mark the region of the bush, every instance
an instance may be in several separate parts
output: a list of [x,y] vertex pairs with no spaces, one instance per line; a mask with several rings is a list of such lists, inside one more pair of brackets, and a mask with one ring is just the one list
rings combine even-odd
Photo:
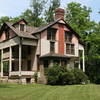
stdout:
[[74,73],[75,79],[75,84],[84,84],[88,83],[88,78],[86,74],[82,71],[78,69],[75,68],[75,69],[71,71]]
[[58,83],[60,71],[60,65],[59,67],[56,63],[54,66],[49,67],[46,71],[47,80],[48,84],[55,85]]
[[65,67],[60,66],[56,64],[56,65],[53,66],[47,69],[46,73],[47,79],[48,84],[53,85],[67,85],[78,84],[87,83],[88,78],[85,74],[85,72],[84,74],[81,70],[77,69],[69,70],[65,69]]
[[70,72],[72,71],[68,71],[61,74],[63,75],[59,76],[61,77],[60,80],[62,85],[66,85],[66,84],[70,85],[75,84],[75,78],[74,73]]
[[34,79],[37,84],[38,76],[38,72],[35,72],[33,76]]

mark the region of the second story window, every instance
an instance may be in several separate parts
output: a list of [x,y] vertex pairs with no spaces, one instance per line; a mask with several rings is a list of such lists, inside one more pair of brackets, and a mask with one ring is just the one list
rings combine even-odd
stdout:
[[57,29],[49,28],[47,31],[47,40],[56,40],[56,33]]
[[65,42],[71,42],[72,38],[72,33],[69,31],[65,31]]
[[50,42],[50,52],[53,53],[55,52],[55,42]]
[[74,44],[70,44],[66,43],[66,54],[70,54],[74,55],[75,53],[75,51]]
[[25,24],[20,24],[20,31],[25,31]]

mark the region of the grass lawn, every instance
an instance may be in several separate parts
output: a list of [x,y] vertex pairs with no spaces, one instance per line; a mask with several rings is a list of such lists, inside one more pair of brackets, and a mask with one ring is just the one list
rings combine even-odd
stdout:
[[71,86],[72,85],[66,86],[56,86],[40,85],[25,85],[9,84],[0,84],[0,100],[100,100],[100,85],[73,85]]

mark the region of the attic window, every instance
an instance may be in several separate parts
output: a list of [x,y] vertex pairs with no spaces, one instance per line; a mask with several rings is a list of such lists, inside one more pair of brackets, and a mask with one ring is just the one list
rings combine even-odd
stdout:
[[25,31],[25,24],[20,24],[20,31]]

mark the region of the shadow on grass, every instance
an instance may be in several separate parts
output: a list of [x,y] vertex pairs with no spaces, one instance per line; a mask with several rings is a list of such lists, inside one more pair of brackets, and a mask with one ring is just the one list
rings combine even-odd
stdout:
[[0,83],[0,88],[11,88],[8,84]]

